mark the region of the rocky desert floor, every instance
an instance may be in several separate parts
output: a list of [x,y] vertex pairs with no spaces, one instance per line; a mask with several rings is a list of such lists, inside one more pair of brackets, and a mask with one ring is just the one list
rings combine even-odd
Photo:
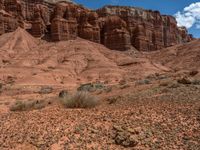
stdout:
[[[111,86],[109,91],[98,90],[90,93],[99,98],[100,104],[94,108],[90,109],[71,109],[65,108],[58,103],[57,93],[45,94],[41,94],[41,97],[45,95],[44,101],[52,101],[45,108],[27,111],[13,112],[5,109],[9,106],[9,101],[1,101],[1,108],[5,108],[0,113],[1,120],[0,121],[0,144],[1,149],[74,149],[185,149],[198,150],[200,147],[200,91],[200,85],[178,83],[171,79],[162,79],[168,81],[162,81],[159,78],[154,81],[150,80],[151,83],[146,84],[141,81],[139,83],[127,83]],[[28,98],[31,99],[31,94]]]
[[[2,36],[0,51],[0,60],[1,64],[0,73],[1,90],[0,97],[0,150],[66,150],[83,149],[94,150],[98,149],[107,150],[125,149],[136,150],[200,150],[200,76],[197,58],[199,41],[195,41],[186,45],[180,45],[161,52],[145,53],[140,53],[134,50],[123,52],[111,51],[101,45],[90,42],[80,39],[72,41],[53,43],[48,43],[34,39],[27,33],[20,29],[10,35],[6,34]],[[66,108],[60,103],[59,92],[65,90],[72,94],[78,87],[85,86],[85,83],[102,85],[97,88],[88,89],[88,93],[98,98],[99,104],[93,108],[78,109]],[[11,106],[18,101],[27,102],[31,101],[42,102],[42,105],[29,110],[17,111],[12,111]],[[12,36],[14,41],[5,40],[5,38],[10,39]],[[187,48],[194,51],[188,54]],[[17,42],[20,37],[22,43]]]

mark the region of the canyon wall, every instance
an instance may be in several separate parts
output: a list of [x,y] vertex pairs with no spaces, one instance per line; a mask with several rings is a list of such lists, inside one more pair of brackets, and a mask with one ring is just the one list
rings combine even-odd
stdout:
[[0,0],[0,34],[13,31],[20,26],[30,32],[33,36],[42,38],[51,41],[72,40],[80,37],[95,42],[100,43],[111,49],[124,51],[134,47],[141,51],[151,51],[174,45],[180,43],[188,42],[192,40],[192,36],[188,34],[186,28],[178,28],[174,17],[165,15],[161,15],[158,11],[146,10],[139,8],[115,6],[106,6],[95,11],[90,10],[80,5],[75,4],[69,1],[62,1],[56,3],[52,1],[42,0]]
[[[146,10],[139,8],[130,7],[112,6],[106,6],[96,11],[98,12],[99,17],[103,17],[103,18],[111,16],[118,16],[125,22],[126,26],[125,28],[129,35],[131,44],[132,45],[139,50],[148,51],[155,50],[174,45],[179,43],[186,42],[192,40],[192,36],[188,34],[186,28],[179,28],[177,27],[177,23],[174,17],[165,15],[161,15],[159,11]],[[112,22],[111,24],[106,26],[112,26]],[[110,42],[108,45],[111,44]]]

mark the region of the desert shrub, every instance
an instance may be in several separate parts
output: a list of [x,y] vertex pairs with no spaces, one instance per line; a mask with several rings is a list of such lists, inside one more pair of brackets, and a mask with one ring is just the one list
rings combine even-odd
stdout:
[[152,82],[148,79],[143,79],[145,80],[140,80],[136,82],[136,85],[141,85],[150,84]]
[[91,108],[95,107],[98,103],[98,99],[95,97],[89,94],[88,92],[79,91],[74,94],[72,95],[69,94],[65,97],[61,99],[62,104],[66,107],[69,108]]
[[91,92],[101,89],[102,89],[106,87],[101,83],[87,83],[85,84],[81,84],[80,87],[77,88],[78,91],[86,91]]
[[12,111],[24,111],[26,109],[26,105],[25,102],[19,101],[15,102],[12,106],[11,104],[10,109]]
[[76,89],[79,91],[93,91],[94,89],[94,85],[91,83],[85,83],[87,84],[82,84]]
[[43,101],[40,101],[36,100],[34,101],[17,101],[13,104],[10,106],[10,111],[24,111],[36,109],[41,109],[45,107],[46,105],[47,104]]
[[46,105],[45,103],[35,103],[35,106],[34,104],[33,109],[37,109],[36,110],[44,108]]
[[196,79],[192,81],[192,84],[196,85],[200,85],[200,80],[199,80]]
[[105,87],[104,91],[107,93],[108,93],[112,91],[112,87],[110,86],[106,87]]
[[53,92],[53,88],[48,86],[44,86],[43,88],[42,86],[39,92],[41,94],[49,94]]
[[96,89],[102,89],[106,87],[101,83],[95,83],[94,85]]
[[146,79],[153,81],[156,80],[163,80],[168,78],[169,77],[163,74],[155,73],[156,74],[151,74],[146,77]]

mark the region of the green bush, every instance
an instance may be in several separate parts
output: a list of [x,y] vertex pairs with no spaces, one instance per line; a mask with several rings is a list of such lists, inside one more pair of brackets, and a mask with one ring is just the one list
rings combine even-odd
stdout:
[[72,95],[69,94],[65,97],[61,99],[62,104],[67,108],[91,108],[95,107],[98,103],[98,102],[97,98],[89,94],[88,92],[79,91],[74,94]]

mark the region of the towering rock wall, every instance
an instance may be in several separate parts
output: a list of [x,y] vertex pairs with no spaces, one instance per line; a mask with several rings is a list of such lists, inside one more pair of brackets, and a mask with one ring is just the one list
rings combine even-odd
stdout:
[[163,16],[158,11],[144,10],[139,8],[114,6],[106,6],[95,11],[87,9],[82,6],[73,3],[68,0],[55,3],[54,1],[42,0],[0,0],[0,34],[13,31],[19,26],[28,30],[34,37],[41,37],[53,41],[70,40],[79,37],[95,42],[103,44],[111,49],[120,50],[126,50],[131,48],[132,46],[142,51],[150,51],[159,49],[192,40],[192,37],[187,32],[186,28],[177,28],[176,21],[172,16]]
[[[135,47],[139,50],[148,51],[155,50],[174,45],[183,42],[187,42],[191,40],[191,36],[187,34],[187,30],[184,28],[178,28],[177,25],[175,18],[171,16],[161,15],[159,11],[143,10],[145,9],[131,7],[111,6],[106,6],[96,11],[100,17],[115,16],[119,16],[126,24],[126,29],[128,32],[130,37],[131,45]],[[112,26],[112,23],[109,25]]]
[[97,13],[82,7],[78,5],[74,5],[73,3],[65,3],[61,2],[56,4],[52,17],[51,25],[52,39],[55,40],[67,40],[76,38],[78,36],[82,38],[96,42],[100,43],[100,30],[98,22],[98,17]]
[[0,0],[0,35],[5,33],[7,32],[11,32],[15,30],[16,30],[19,25],[19,23],[17,19],[14,15],[11,14],[6,11],[5,10],[5,5],[4,0]]
[[127,50],[131,48],[130,34],[128,30],[127,31],[127,26],[126,22],[119,17],[117,16],[107,16],[102,19],[104,20],[103,23],[101,25],[101,38],[100,42],[106,46],[111,49],[123,50]]

